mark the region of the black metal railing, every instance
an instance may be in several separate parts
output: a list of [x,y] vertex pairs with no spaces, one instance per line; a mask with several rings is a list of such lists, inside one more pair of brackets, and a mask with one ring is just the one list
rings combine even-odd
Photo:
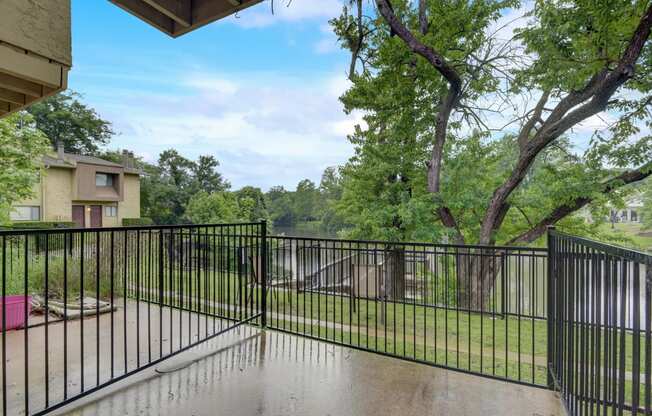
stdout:
[[547,253],[545,249],[421,244],[283,237],[267,237],[268,281],[267,320],[271,328],[405,359],[538,386],[546,386],[547,304]]
[[[259,258],[266,227],[260,223],[230,225],[207,225],[0,232],[2,339],[2,414],[43,414],[162,361],[247,322],[261,323],[265,290],[259,288],[252,260]],[[21,331],[7,331],[13,320],[25,319],[27,326]],[[40,315],[31,314],[28,294]]]
[[267,236],[265,223],[0,232],[2,395],[2,414],[42,415],[246,323],[412,361],[533,386],[559,389],[571,414],[650,414],[652,285],[652,259],[648,255],[550,231],[548,248],[494,247]]
[[549,355],[550,385],[561,392],[569,414],[576,415],[594,415],[651,414],[652,339],[651,334],[652,300],[652,257],[646,254],[567,235],[551,230],[549,234],[550,263],[549,314]]

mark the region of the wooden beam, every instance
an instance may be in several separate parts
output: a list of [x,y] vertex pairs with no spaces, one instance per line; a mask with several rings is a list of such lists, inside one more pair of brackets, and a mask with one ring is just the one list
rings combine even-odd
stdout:
[[25,105],[27,102],[25,94],[20,93],[3,88],[0,88],[0,100],[5,101],[19,105]]
[[24,80],[4,73],[0,73],[0,88],[4,88],[12,91],[38,98],[42,96],[43,88],[42,86],[33,82]]
[[124,10],[145,21],[162,31],[172,36],[174,32],[174,21],[169,17],[163,14],[156,9],[140,0],[109,0],[113,3]]
[[58,89],[61,85],[62,69],[62,65],[34,55],[19,50],[15,48],[0,45],[0,72],[42,85],[48,85]]
[[141,0],[145,3],[166,16],[172,19],[179,24],[185,27],[190,27],[192,23],[192,9],[190,0]]
[[192,5],[192,26],[188,28],[181,27],[177,27],[173,33],[173,37],[177,37],[228,16],[259,3],[264,0],[224,0],[220,1],[212,0],[193,0]]

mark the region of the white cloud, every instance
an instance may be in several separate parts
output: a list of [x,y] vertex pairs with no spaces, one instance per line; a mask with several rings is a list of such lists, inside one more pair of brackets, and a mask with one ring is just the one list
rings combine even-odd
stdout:
[[352,153],[352,147],[346,136],[352,133],[356,124],[364,123],[360,114],[345,115],[338,98],[350,84],[343,75],[323,75],[308,79],[279,74],[252,73],[224,74],[197,71],[186,76],[182,71],[175,77],[157,80],[163,84],[184,86],[183,93],[167,92],[153,94],[147,91],[116,90],[94,101],[103,116],[114,122],[115,129],[121,133],[112,142],[113,147],[128,148],[150,161],[155,160],[160,152],[169,148],[177,148],[181,154],[194,158],[202,154],[215,155],[221,163],[221,171],[235,186],[254,185],[266,188],[279,184],[292,189],[303,177],[318,181],[324,167],[345,163]]
[[487,28],[487,33],[500,40],[510,40],[514,35],[516,29],[524,28],[527,24],[529,19],[527,15],[534,9],[534,2],[530,1],[526,1],[518,8],[508,9],[499,19]]
[[592,133],[596,131],[603,130],[607,128],[616,121],[616,115],[605,112],[601,112],[588,118],[582,122],[578,124],[573,127],[572,131],[576,133]]
[[238,90],[238,85],[234,82],[222,78],[212,77],[206,77],[202,75],[189,75],[184,84],[192,88],[211,91],[213,93],[228,95],[234,95]]
[[259,28],[268,26],[282,22],[296,22],[301,20],[318,19],[329,19],[336,16],[340,13],[342,4],[341,0],[274,0],[274,14],[272,14],[271,7],[271,0],[265,0],[261,4],[254,6],[239,13],[229,20],[243,27],[250,28]]
[[329,37],[325,37],[315,43],[314,47],[314,51],[319,54],[326,54],[336,52],[340,50],[340,48],[337,42],[334,38]]

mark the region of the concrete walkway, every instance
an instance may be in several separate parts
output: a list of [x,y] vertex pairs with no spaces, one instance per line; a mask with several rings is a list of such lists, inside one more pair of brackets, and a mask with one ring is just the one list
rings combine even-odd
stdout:
[[[125,304],[123,299],[116,299],[118,309],[114,312],[100,315],[99,320],[92,316],[86,319],[54,323],[47,326],[47,335],[45,325],[31,328],[27,332],[27,343],[24,330],[7,331],[6,336],[6,361],[3,369],[7,375],[7,415],[15,416],[31,414],[70,398],[147,364],[229,327],[231,322],[168,308],[130,300]],[[44,317],[30,316],[30,325],[42,323]],[[0,393],[0,400],[6,399]]]
[[261,331],[245,326],[208,342],[96,394],[53,414],[83,416],[152,415],[236,416],[267,415],[370,415],[455,415],[466,416],[511,415],[546,416],[561,415],[560,403],[552,392],[416,364],[272,331]]

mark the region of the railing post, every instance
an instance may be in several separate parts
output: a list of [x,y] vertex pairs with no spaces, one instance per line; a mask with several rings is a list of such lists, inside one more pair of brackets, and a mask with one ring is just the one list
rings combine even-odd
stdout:
[[261,283],[261,305],[262,309],[261,314],[261,327],[264,328],[267,326],[267,256],[267,224],[264,219],[261,223],[261,245],[260,249],[261,263],[260,273]]
[[554,336],[556,336],[553,317],[554,315],[555,304],[553,296],[554,287],[553,283],[554,275],[553,271],[554,263],[554,253],[556,249],[554,242],[554,238],[551,234],[555,231],[555,226],[549,226],[547,230],[547,296],[546,303],[547,309],[546,313],[547,319],[547,372],[547,384],[549,389],[554,389],[554,379],[552,375],[553,366],[552,362],[554,358],[553,350],[554,348]]

